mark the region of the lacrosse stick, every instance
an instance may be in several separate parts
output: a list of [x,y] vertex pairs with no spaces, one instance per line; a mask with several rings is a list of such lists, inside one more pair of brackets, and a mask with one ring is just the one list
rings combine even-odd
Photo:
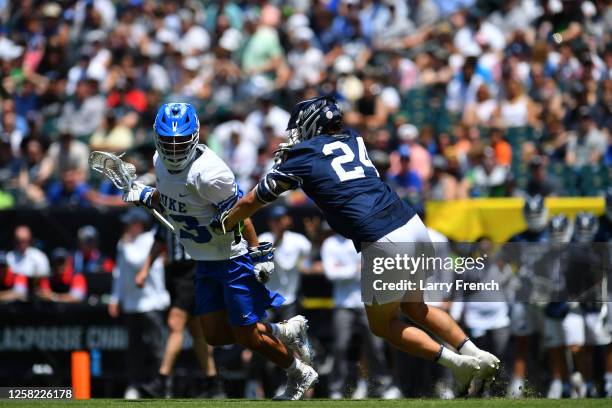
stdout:
[[[120,157],[108,152],[96,151],[92,151],[89,157],[89,167],[93,170],[103,174],[112,181],[115,186],[125,192],[129,192],[132,188],[132,184],[136,178],[136,170],[133,164],[122,161]],[[171,223],[167,220],[155,209],[149,209],[157,220],[163,225],[174,233],[174,228]]]

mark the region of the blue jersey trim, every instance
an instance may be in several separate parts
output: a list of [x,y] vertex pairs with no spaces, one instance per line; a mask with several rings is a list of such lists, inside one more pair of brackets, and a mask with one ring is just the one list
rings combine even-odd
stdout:
[[222,201],[216,205],[217,209],[221,211],[225,211],[231,209],[236,203],[243,195],[243,193],[236,183],[234,183],[234,194],[228,198]]

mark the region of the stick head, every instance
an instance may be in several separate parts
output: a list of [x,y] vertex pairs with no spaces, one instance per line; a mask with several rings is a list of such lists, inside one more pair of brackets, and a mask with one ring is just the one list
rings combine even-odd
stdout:
[[126,191],[130,189],[133,181],[136,177],[136,170],[133,164],[124,162],[117,156],[111,153],[98,151],[93,151],[89,157],[89,164],[91,169],[101,173],[110,179],[117,188]]

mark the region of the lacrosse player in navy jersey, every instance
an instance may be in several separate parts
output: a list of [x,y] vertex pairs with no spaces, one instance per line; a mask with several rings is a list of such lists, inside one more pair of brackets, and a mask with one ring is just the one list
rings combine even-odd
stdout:
[[137,182],[133,183],[131,191],[124,194],[122,200],[152,208],[159,208],[172,224],[182,246],[196,262],[195,283],[195,314],[199,317],[207,342],[213,346],[237,343],[259,353],[286,370],[288,378],[286,390],[278,399],[300,399],[319,376],[309,365],[312,357],[306,333],[306,320],[300,315],[280,324],[263,323],[268,308],[280,306],[284,300],[283,296],[263,286],[274,269],[272,244],[260,244],[251,221],[244,222],[241,236],[233,231],[220,235],[210,233],[210,222],[218,211],[229,208],[239,199],[242,194],[230,169],[211,149],[199,143],[199,121],[194,107],[187,103],[169,103],[161,106],[156,116],[154,130],[156,152],[153,158],[157,183],[156,189]]
[[[237,202],[233,209],[219,213],[212,229],[219,232],[227,231],[268,203],[274,201],[285,191],[300,188],[311,198],[322,211],[330,225],[336,232],[352,240],[359,251],[362,243],[387,242],[431,242],[426,228],[413,209],[400,199],[390,186],[383,182],[368,156],[363,138],[349,129],[343,127],[342,114],[334,99],[324,96],[299,102],[293,109],[288,125],[289,139],[287,144],[282,145],[276,157],[277,163],[252,191]],[[371,331],[405,352],[435,361],[451,369],[456,377],[458,393],[465,393],[474,378],[481,383],[492,379],[499,367],[499,361],[495,356],[476,347],[447,313],[421,301],[365,304]],[[399,316],[403,312],[415,322],[427,328],[458,349],[459,354],[434,341],[421,329],[404,323]],[[361,271],[365,275],[373,271]]]

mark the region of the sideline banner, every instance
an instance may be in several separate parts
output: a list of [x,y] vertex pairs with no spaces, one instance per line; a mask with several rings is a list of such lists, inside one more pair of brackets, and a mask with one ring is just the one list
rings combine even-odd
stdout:
[[[449,201],[427,201],[426,206],[426,224],[455,241],[474,241],[482,237],[489,237],[492,241],[500,243],[506,241],[515,234],[520,232],[526,228],[522,213],[524,201],[522,198],[491,198],[489,199],[472,199]],[[581,198],[559,197],[551,197],[544,200],[549,212],[549,217],[558,214],[565,214],[572,220],[578,211],[590,211],[598,216],[604,213],[605,202],[603,197],[587,197]]]

